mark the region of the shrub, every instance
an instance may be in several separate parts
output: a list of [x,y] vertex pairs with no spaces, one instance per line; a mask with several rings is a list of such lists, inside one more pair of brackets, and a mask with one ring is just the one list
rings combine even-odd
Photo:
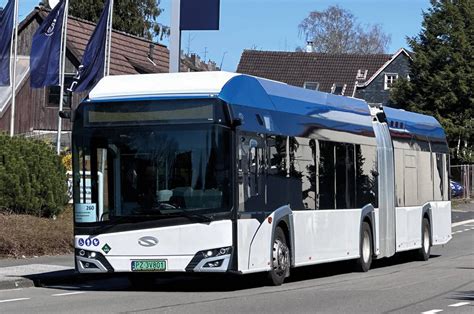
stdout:
[[67,182],[66,171],[60,159],[55,153],[54,149],[48,143],[37,140],[16,136],[12,138],[4,134],[0,134],[0,208],[12,211],[16,213],[50,217],[58,214],[63,210],[67,200]]

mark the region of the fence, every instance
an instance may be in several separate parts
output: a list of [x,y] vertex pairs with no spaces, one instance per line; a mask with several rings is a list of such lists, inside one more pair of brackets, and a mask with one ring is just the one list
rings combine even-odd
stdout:
[[450,178],[451,194],[452,198],[468,199],[474,196],[474,165],[456,165],[450,167],[451,176]]

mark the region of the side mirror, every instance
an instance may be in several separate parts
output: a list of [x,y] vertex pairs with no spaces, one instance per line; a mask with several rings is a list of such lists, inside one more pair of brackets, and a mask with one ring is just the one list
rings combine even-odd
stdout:
[[243,123],[242,119],[240,118],[236,118],[232,120],[232,127],[235,128],[242,125]]

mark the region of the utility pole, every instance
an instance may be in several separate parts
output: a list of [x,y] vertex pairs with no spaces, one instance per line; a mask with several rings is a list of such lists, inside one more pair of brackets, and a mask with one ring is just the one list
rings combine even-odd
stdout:
[[171,13],[171,18],[170,41],[170,48],[169,71],[171,73],[175,73],[180,71],[180,60],[181,40],[180,17],[180,12],[181,0],[172,0]]

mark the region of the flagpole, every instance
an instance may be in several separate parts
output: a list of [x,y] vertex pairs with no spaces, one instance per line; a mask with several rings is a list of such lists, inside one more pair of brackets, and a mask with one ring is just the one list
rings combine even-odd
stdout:
[[64,92],[65,70],[66,50],[67,30],[68,14],[68,10],[69,0],[65,0],[65,7],[63,20],[62,35],[62,39],[60,51],[60,60],[59,58],[60,64],[60,95],[59,104],[58,120],[57,143],[56,142],[57,153],[59,156],[61,149],[61,139],[62,119],[59,114],[63,110],[64,96]]
[[14,50],[13,54],[14,56],[13,61],[11,67],[14,69],[10,71],[11,75],[12,91],[12,95],[10,115],[10,136],[13,137],[15,128],[15,118],[16,96],[16,81],[17,59],[18,33],[18,10],[19,0],[14,0],[14,32],[12,32],[11,50],[10,51]]
[[106,47],[105,58],[105,63],[104,76],[106,76],[110,75],[110,71],[111,51],[112,42],[113,24],[113,12],[114,0],[110,0],[110,4],[108,18],[108,31]]

